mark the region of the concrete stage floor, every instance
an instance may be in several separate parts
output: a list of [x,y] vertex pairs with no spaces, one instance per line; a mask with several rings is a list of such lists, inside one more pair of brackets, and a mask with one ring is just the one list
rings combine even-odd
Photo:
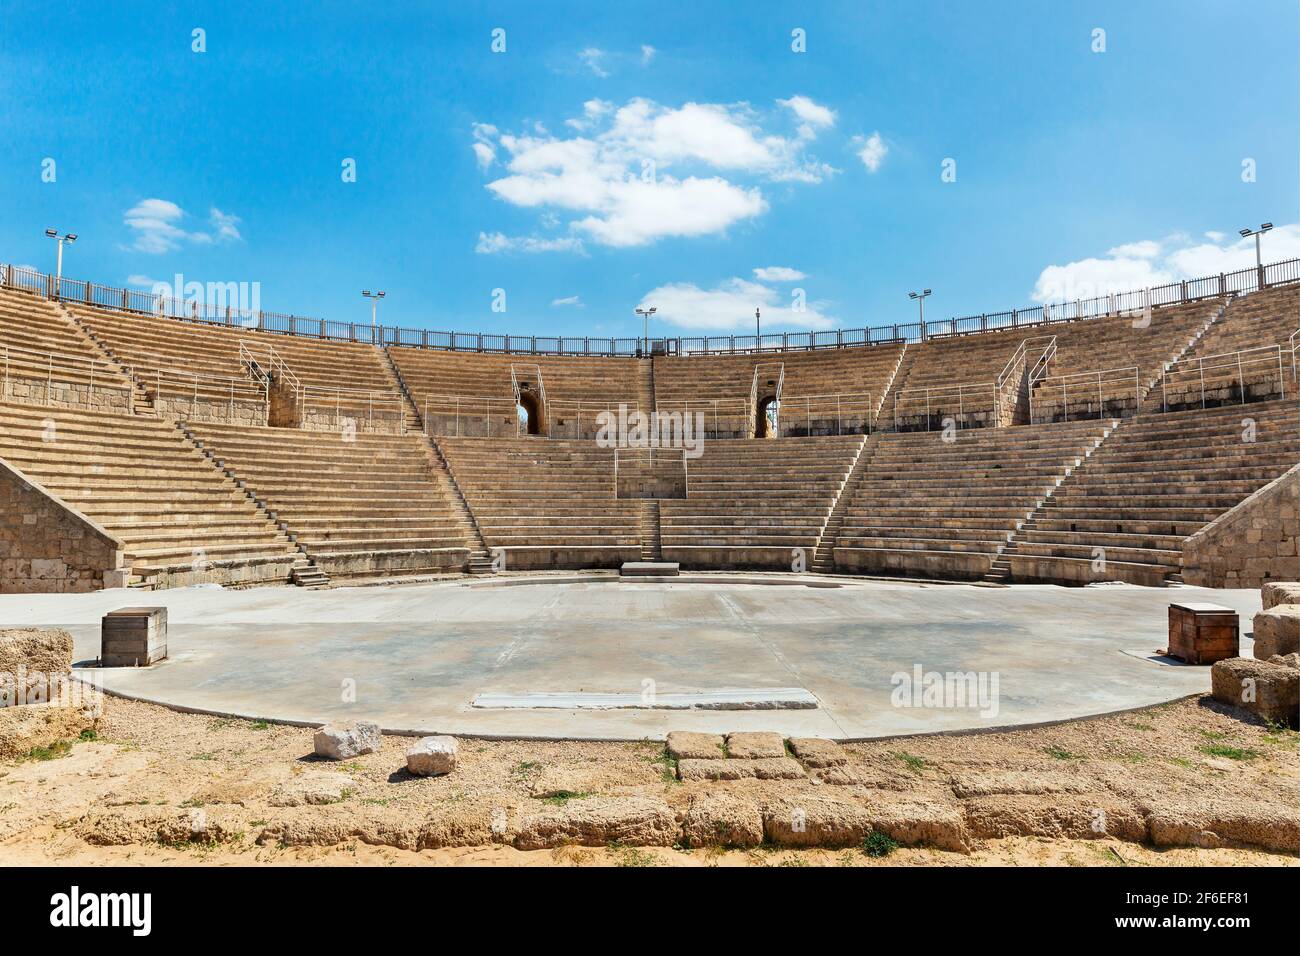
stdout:
[[[837,579],[841,587],[769,586],[740,583],[565,582],[541,577],[537,583],[448,583],[307,591],[289,587],[228,591],[206,586],[144,594],[119,590],[80,595],[0,595],[0,626],[65,626],[74,634],[83,675],[99,675],[109,691],[205,711],[316,723],[333,718],[373,719],[387,730],[481,735],[626,739],[661,737],[673,729],[712,730],[763,729],[844,739],[989,728],[1052,721],[1148,705],[1209,689],[1209,668],[1167,665],[1144,658],[1165,646],[1169,602],[1212,600],[1241,613],[1244,654],[1252,615],[1261,607],[1258,591],[1181,588],[1015,586],[1004,588]],[[816,709],[748,711],[621,709],[481,709],[470,706],[477,694],[618,693],[641,696],[647,680],[659,696],[732,689],[805,688],[819,701]],[[168,606],[170,659],[151,668],[96,669],[100,618],[107,610],[139,604]],[[900,707],[891,702],[894,673],[912,674],[917,664],[926,672],[996,672],[997,707]],[[348,686],[355,686],[355,703],[342,699]]]

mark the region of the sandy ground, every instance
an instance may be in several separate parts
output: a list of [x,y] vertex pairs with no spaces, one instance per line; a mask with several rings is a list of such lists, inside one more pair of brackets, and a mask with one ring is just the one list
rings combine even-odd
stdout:
[[[1064,865],[1097,866],[1296,864],[1300,841],[1300,733],[1261,725],[1202,696],[1123,715],[998,734],[922,737],[849,745],[846,766],[789,780],[678,781],[661,744],[461,740],[459,769],[447,778],[415,778],[403,769],[408,738],[386,737],[381,751],[338,764],[315,759],[309,730],[172,712],[160,707],[110,698],[93,736],[59,750],[0,763],[0,864],[78,864],[620,866]],[[830,812],[825,833],[836,834],[845,809],[882,807],[924,846],[902,846],[883,858],[868,857],[855,836],[848,845],[797,849],[771,845],[771,830],[735,847],[685,846],[679,824],[706,801],[720,798],[755,815],[792,803]],[[497,815],[508,824],[498,833],[488,825]],[[939,849],[955,832],[963,846]],[[1103,812],[1104,833],[1088,825]]]

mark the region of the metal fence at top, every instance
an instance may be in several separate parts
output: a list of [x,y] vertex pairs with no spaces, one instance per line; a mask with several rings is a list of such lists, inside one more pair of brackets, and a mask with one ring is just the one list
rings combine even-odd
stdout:
[[1300,259],[1291,259],[1231,272],[1180,281],[1156,287],[1006,311],[930,321],[840,330],[698,337],[607,338],[521,335],[413,329],[334,321],[164,296],[141,290],[109,287],[83,280],[61,279],[22,267],[0,264],[0,283],[44,296],[113,309],[207,323],[338,341],[432,349],[521,354],[635,357],[644,354],[680,355],[777,352],[905,342],[988,331],[1019,328],[1141,312],[1147,308],[1168,306],[1300,281]]

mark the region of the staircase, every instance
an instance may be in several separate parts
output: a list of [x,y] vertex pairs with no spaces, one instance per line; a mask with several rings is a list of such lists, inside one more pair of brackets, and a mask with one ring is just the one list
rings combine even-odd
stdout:
[[1196,332],[1183,348],[1168,361],[1164,363],[1159,375],[1155,376],[1149,384],[1145,385],[1140,397],[1139,411],[1153,411],[1158,407],[1163,411],[1163,397],[1157,388],[1168,369],[1180,361],[1193,350],[1203,337],[1223,319],[1235,298],[1235,294],[1229,294],[1228,298],[1220,306]]
[[641,546],[641,560],[657,562],[662,559],[660,524],[660,504],[658,499],[641,499],[640,504],[639,522]]
[[638,407],[644,414],[656,410],[656,402],[653,358],[645,358],[638,363]]
[[439,484],[453,511],[460,521],[470,542],[470,552],[467,571],[472,575],[483,575],[495,573],[491,556],[473,514],[438,442],[432,435],[426,435],[425,439],[431,453],[429,458],[431,477]]
[[1019,552],[1019,535],[1023,532],[1030,532],[1036,529],[1036,520],[1053,496],[1066,482],[1075,471],[1082,467],[1121,424],[1120,420],[1114,419],[1097,440],[1085,450],[1082,456],[1076,460],[1074,464],[1066,467],[1053,486],[1047,490],[1035,508],[1016,528],[1007,538],[1007,543],[998,549],[991,564],[989,572],[982,579],[985,583],[996,584],[1005,584],[1010,582],[1011,574],[1011,564],[1009,558]]
[[297,586],[318,589],[330,586],[330,579],[311,559],[285,523],[260,500],[234,472],[195,434],[185,422],[177,422],[176,427],[194,447],[218,469],[229,478],[261,514],[282,532],[299,554],[290,569],[290,581]]
[[143,386],[128,367],[120,361],[107,345],[90,330],[60,300],[54,303],[58,311],[65,320],[80,333],[89,348],[99,354],[104,361],[112,365],[132,386],[132,413],[139,415],[157,416],[157,412],[153,397]]
[[425,427],[418,408],[400,372],[396,366],[387,347],[378,347],[382,359],[381,363],[390,378],[393,388],[403,396],[404,404],[404,418],[406,431],[420,431]]
[[810,570],[819,574],[829,574],[835,571],[833,548],[844,522],[845,515],[852,500],[857,481],[870,457],[868,448],[873,447],[877,440],[875,435],[864,439],[852,466],[847,474],[816,546]]

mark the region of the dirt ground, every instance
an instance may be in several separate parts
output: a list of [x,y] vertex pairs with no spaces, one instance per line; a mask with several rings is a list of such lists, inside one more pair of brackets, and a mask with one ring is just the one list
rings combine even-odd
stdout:
[[1008,733],[919,737],[845,746],[847,762],[830,768],[803,767],[793,779],[677,780],[677,766],[659,742],[603,743],[461,740],[458,769],[447,777],[419,778],[406,773],[404,754],[412,739],[386,736],[381,751],[341,763],[315,759],[309,730],[180,713],[110,697],[94,730],[69,743],[0,763],[0,862],[6,865],[75,864],[623,866],[1067,865],[1071,866],[1290,865],[1300,862],[1300,732],[1266,726],[1201,696],[1127,714]]

